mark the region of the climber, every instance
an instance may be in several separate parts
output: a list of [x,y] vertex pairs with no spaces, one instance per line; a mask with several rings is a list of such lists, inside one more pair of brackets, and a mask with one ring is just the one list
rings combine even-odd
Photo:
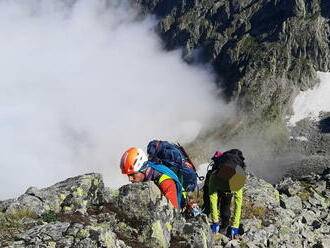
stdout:
[[[208,189],[209,179],[213,171],[214,171],[218,168],[217,167],[214,163],[215,160],[223,154],[222,152],[216,151],[212,158],[211,157],[212,162],[209,164],[205,178],[203,189],[203,207],[202,205],[203,212],[204,214],[209,215],[211,210],[210,209],[210,201],[208,192],[210,191]],[[209,171],[209,166],[211,166],[211,168]]]
[[162,193],[171,203],[174,207],[178,209],[181,205],[184,200],[184,196],[182,186],[176,174],[166,166],[150,162],[145,154],[142,149],[138,148],[129,148],[122,156],[120,166],[122,173],[128,175],[129,181],[133,183],[139,182],[154,181],[155,183],[160,189]]
[[[244,162],[245,158],[243,156],[241,151],[237,149],[232,149],[222,154],[218,152],[217,156],[213,156],[214,165],[211,173],[209,177],[208,188],[208,197],[209,195],[211,214],[213,223],[211,227],[213,233],[218,233],[218,232],[226,234],[235,239],[239,238],[239,228],[243,196],[243,186],[246,180],[245,173],[246,166]],[[231,206],[232,196],[234,199],[234,212],[232,225],[229,227],[231,215],[230,204]],[[220,205],[221,225],[219,223],[218,203]]]

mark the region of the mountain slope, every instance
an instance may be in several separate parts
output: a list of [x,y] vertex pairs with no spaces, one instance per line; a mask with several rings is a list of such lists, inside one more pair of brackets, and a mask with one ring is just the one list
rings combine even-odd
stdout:
[[212,64],[219,77],[219,83],[224,89],[225,95],[230,99],[238,99],[241,106],[250,113],[254,114],[254,118],[265,118],[271,120],[284,117],[292,97],[296,95],[298,88],[303,90],[313,86],[316,82],[316,71],[329,71],[330,67],[330,38],[330,3],[325,0],[245,0],[239,1],[177,0],[173,1],[161,0],[135,0],[145,13],[155,14],[159,18],[158,31],[164,42],[166,49],[183,48],[182,54],[186,61],[192,63],[207,63]]
[[212,235],[208,218],[204,214],[196,217],[185,217],[175,210],[153,182],[129,184],[122,187],[117,191],[105,188],[101,175],[93,173],[71,178],[44,189],[30,188],[21,196],[15,199],[0,202],[0,247],[34,247],[112,247],[145,247],[263,247],[329,247],[330,217],[329,209],[330,203],[330,169],[326,168],[320,175],[311,174],[306,175],[298,180],[285,179],[275,187],[256,177],[250,175],[244,188],[244,204],[242,210],[241,230],[245,230],[241,242],[231,241],[224,235]]

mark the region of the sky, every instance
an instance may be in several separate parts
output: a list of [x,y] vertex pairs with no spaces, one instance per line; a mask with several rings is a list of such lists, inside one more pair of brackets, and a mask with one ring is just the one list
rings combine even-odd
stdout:
[[46,187],[69,177],[91,172],[102,173],[107,186],[118,187],[127,182],[127,178],[120,174],[119,160],[125,150],[133,146],[140,147],[145,150],[149,139],[161,139],[184,143],[194,140],[199,133],[215,123],[219,125],[233,113],[235,107],[226,104],[216,96],[219,92],[215,85],[213,72],[205,67],[189,66],[181,60],[181,50],[166,52],[162,49],[162,44],[154,31],[156,21],[153,16],[142,20],[136,16],[136,10],[132,9],[123,1],[90,1],[84,0],[72,1],[44,0],[8,1],[0,0],[0,69],[0,172],[0,200],[18,196],[23,193],[29,186]]

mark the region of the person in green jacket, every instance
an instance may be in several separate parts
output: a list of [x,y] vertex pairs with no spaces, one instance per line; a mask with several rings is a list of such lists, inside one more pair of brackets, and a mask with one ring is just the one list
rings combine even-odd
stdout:
[[[225,233],[229,233],[232,238],[239,238],[239,227],[240,223],[241,213],[243,198],[243,189],[241,188],[236,191],[229,191],[225,181],[219,179],[219,168],[223,162],[228,163],[232,162],[239,165],[245,171],[246,166],[244,162],[244,158],[241,151],[237,149],[233,149],[222,154],[217,158],[213,158],[214,162],[214,167],[209,177],[208,186],[208,194],[210,202],[210,206],[212,222],[211,228],[213,233],[223,232]],[[234,199],[234,209],[232,225],[228,228],[230,224],[231,215],[231,211],[230,206],[231,206],[232,198]],[[218,205],[220,205],[220,209],[221,225],[219,223],[219,210]]]

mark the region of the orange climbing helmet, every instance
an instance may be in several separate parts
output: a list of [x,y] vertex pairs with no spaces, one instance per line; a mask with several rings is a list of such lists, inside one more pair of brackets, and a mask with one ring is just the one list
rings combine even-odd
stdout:
[[133,174],[139,171],[148,159],[146,155],[143,151],[142,149],[133,147],[133,148],[128,149],[122,156],[120,164],[120,169],[121,167],[122,174],[126,174],[128,175]]

